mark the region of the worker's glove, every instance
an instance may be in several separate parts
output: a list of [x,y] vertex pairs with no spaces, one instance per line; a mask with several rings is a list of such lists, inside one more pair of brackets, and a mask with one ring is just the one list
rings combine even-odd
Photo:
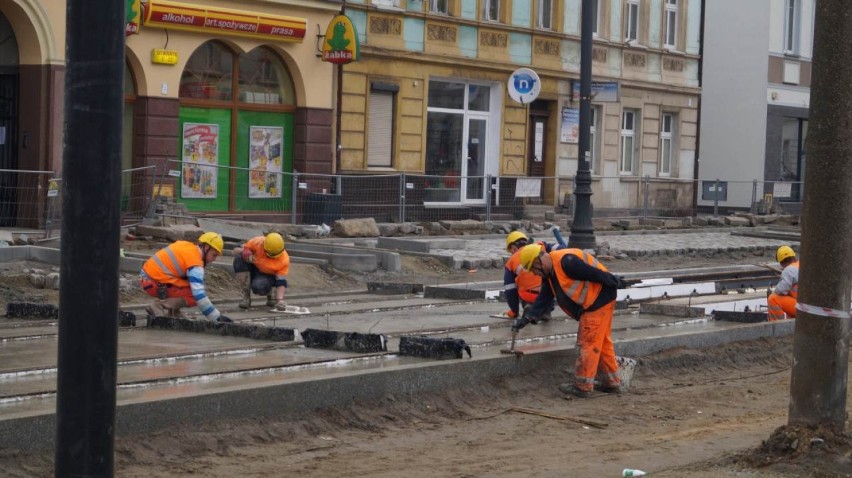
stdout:
[[505,312],[503,314],[509,318],[514,319],[518,317],[518,313],[512,310],[509,310]]
[[616,287],[618,289],[625,289],[629,287],[629,285],[625,279],[621,276],[616,276],[618,283]]
[[274,309],[276,311],[286,311],[286,309],[287,305],[283,299],[275,302]]
[[523,316],[514,320],[511,328],[513,332],[516,332],[525,327],[529,322],[525,316]]
[[218,322],[225,323],[233,323],[233,320],[228,317],[224,315],[220,315],[217,320]]
[[247,248],[243,248],[241,255],[242,260],[247,263],[251,263],[252,261],[252,252],[251,250]]
[[627,284],[621,276],[617,276],[612,274],[608,274],[606,278],[603,282],[604,285],[618,289],[622,289],[627,287]]

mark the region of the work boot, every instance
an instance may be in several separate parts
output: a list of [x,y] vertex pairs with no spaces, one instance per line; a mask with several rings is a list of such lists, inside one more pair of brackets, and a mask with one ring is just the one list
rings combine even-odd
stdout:
[[172,297],[166,299],[162,301],[162,305],[168,312],[169,317],[177,318],[181,318],[180,310],[188,305],[185,299],[181,297]]
[[561,392],[567,395],[571,395],[575,396],[579,398],[589,398],[591,395],[591,391],[585,391],[578,388],[572,383],[565,383],[558,386]]
[[156,300],[148,306],[147,306],[145,310],[148,315],[154,317],[168,316],[168,312],[164,305],[162,300]]
[[609,394],[622,394],[622,387],[619,385],[608,385],[596,384],[594,389],[601,392]]
[[250,272],[240,272],[235,274],[240,287],[242,296],[241,300],[238,305],[239,308],[244,309],[251,309],[251,296],[252,294],[250,286]]
[[277,303],[277,299],[276,301],[275,296],[273,293],[271,293],[267,295],[267,297],[266,306],[271,307],[275,307]]

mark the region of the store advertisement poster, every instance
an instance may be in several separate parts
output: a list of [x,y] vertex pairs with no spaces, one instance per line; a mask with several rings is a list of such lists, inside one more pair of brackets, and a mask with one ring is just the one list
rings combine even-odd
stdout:
[[181,197],[186,198],[203,198],[208,199],[217,197],[218,162],[218,142],[219,126],[215,124],[184,123],[183,130],[182,159],[182,172]]
[[578,143],[579,139],[579,108],[564,107],[562,110],[561,135],[560,141],[563,143]]
[[282,156],[283,136],[283,128],[270,126],[250,126],[249,174],[249,198],[281,198],[282,172],[283,160]]

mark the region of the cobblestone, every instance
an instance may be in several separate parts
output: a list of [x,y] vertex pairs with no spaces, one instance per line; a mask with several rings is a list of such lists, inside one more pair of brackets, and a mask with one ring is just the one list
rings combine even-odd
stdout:
[[[597,235],[598,254],[614,256],[644,257],[658,255],[668,255],[699,254],[707,256],[723,253],[739,251],[757,252],[761,250],[774,251],[777,247],[787,244],[797,249],[799,243],[774,239],[736,236],[726,232],[696,232],[688,233]],[[509,256],[505,249],[504,237],[496,236],[492,238],[470,239],[465,241],[463,247],[451,248],[434,248],[429,251],[432,255],[451,256],[459,266],[464,267],[490,262],[496,266],[500,261],[505,262]],[[556,243],[550,232],[543,232],[533,239]],[[566,240],[569,234],[564,233]]]

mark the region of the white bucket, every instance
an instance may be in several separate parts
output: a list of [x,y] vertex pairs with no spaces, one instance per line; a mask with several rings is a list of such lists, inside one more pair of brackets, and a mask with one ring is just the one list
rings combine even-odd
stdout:
[[616,361],[619,367],[618,371],[619,379],[620,377],[622,391],[626,391],[629,389],[637,363],[635,359],[620,356],[616,356]]

